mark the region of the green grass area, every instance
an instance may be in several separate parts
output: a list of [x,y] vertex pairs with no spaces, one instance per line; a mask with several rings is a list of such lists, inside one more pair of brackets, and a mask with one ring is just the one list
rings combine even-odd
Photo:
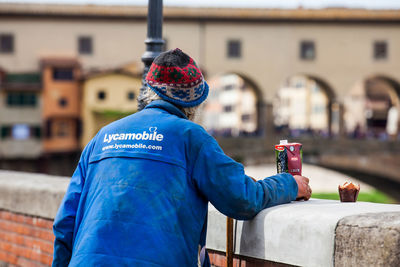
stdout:
[[104,110],[102,111],[96,111],[96,113],[101,115],[107,118],[112,119],[120,119],[127,116],[132,114],[136,112],[136,110],[128,111],[110,110]]
[[[377,190],[373,190],[375,191],[365,192],[360,192],[357,201],[361,201],[379,203],[392,204],[399,203],[387,195]],[[312,198],[324,199],[339,200],[339,193],[312,193]]]

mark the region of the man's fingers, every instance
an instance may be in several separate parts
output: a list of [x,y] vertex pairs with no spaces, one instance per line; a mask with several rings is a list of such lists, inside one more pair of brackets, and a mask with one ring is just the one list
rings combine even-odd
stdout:
[[298,193],[297,198],[298,200],[302,199],[306,200],[310,199],[312,192],[312,191],[309,185],[309,178],[299,175],[295,175],[294,177],[298,185]]
[[305,188],[304,196],[304,200],[306,201],[310,199],[312,194],[312,190],[310,186],[308,184],[304,184]]

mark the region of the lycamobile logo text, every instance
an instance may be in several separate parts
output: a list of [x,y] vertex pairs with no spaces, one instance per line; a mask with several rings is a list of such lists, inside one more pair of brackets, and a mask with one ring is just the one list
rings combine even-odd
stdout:
[[149,129],[150,133],[146,131],[144,131],[141,133],[121,133],[109,134],[105,134],[103,143],[109,143],[114,140],[145,140],[162,141],[164,137],[162,134],[157,133],[157,127],[150,127]]

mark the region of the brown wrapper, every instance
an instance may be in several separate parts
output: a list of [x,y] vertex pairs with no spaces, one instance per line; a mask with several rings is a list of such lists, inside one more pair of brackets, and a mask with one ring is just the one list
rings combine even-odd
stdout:
[[340,185],[339,187],[339,191],[340,201],[343,202],[356,202],[359,193],[359,189],[354,189],[356,188],[350,189],[344,188],[340,188]]
[[360,185],[356,185],[352,183],[345,182],[342,186],[340,184],[338,188],[341,202],[356,202],[360,189]]

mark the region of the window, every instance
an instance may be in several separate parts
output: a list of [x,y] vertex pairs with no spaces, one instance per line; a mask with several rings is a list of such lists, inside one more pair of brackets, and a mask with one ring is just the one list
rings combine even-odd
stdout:
[[65,121],[60,121],[55,125],[56,127],[55,132],[56,136],[60,137],[64,137],[68,136],[69,130],[69,124]]
[[73,69],[71,68],[54,68],[53,71],[53,78],[54,80],[63,81],[68,81],[73,80],[74,77],[73,73]]
[[23,124],[14,124],[12,128],[12,135],[13,139],[18,140],[26,140],[30,138],[31,131],[29,125]]
[[78,48],[79,54],[84,55],[89,55],[93,54],[93,46],[92,37],[88,36],[80,36],[78,39]]
[[295,88],[303,88],[307,86],[305,84],[304,81],[296,81],[295,84]]
[[224,106],[224,112],[232,112],[233,110],[233,106],[231,105],[227,105],[229,106]]
[[37,102],[37,95],[33,93],[15,92],[11,92],[13,93],[8,93],[7,98],[7,105],[10,106],[32,106],[30,107],[36,106]]
[[59,99],[59,105],[62,107],[66,107],[68,103],[67,99],[66,98],[63,98]]
[[4,139],[7,138],[11,138],[11,137],[16,140],[25,140],[31,138],[29,137],[40,138],[41,136],[41,127],[39,126],[31,126],[24,124],[16,124],[14,125],[9,125],[1,127],[0,128],[0,137]]
[[81,137],[82,131],[82,121],[78,118],[76,118],[74,122],[75,127],[76,125],[75,132],[75,138],[78,139]]
[[106,93],[103,91],[99,91],[97,95],[98,99],[100,100],[104,100],[106,97]]
[[240,117],[242,117],[242,121],[245,122],[246,122],[250,121],[251,117],[251,115],[249,114],[244,114]]
[[235,88],[235,85],[233,84],[228,84],[224,86],[224,90],[227,91],[231,90]]
[[53,121],[52,119],[48,119],[46,122],[46,128],[45,126],[46,133],[45,131],[46,138],[51,138],[53,134],[53,128],[52,130],[53,125]]
[[316,56],[315,45],[313,41],[302,41],[300,44],[300,58],[304,60],[314,60]]
[[2,126],[1,129],[1,137],[4,138],[2,139],[7,138],[11,136],[11,127],[9,126]]
[[14,51],[14,36],[11,34],[0,34],[0,53],[13,53]]
[[241,56],[241,41],[239,40],[229,40],[227,44],[227,57],[230,58],[240,58]]
[[32,136],[39,139],[40,138],[41,138],[42,131],[41,133],[41,127],[39,126],[34,126],[31,128]]
[[134,100],[135,98],[135,93],[133,91],[129,91],[131,92],[128,92],[128,99],[130,100]]
[[374,59],[378,60],[387,59],[388,55],[387,42],[385,41],[376,41],[374,42],[373,53]]

